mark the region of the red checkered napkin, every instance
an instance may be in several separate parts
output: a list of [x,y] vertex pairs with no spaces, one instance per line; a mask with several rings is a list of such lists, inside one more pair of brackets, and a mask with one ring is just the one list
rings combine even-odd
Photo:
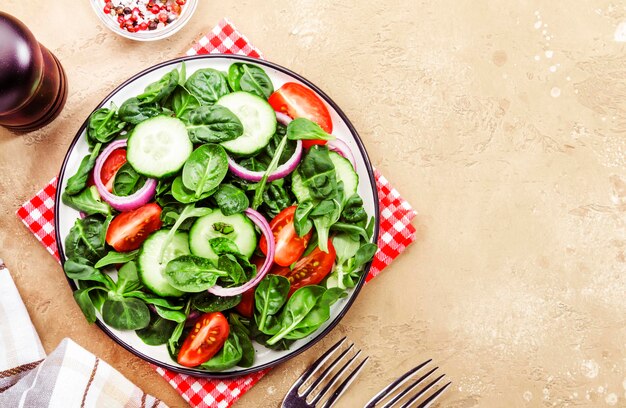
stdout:
[[[416,214],[408,202],[401,197],[396,189],[391,186],[386,178],[376,170],[375,174],[380,204],[380,233],[378,243],[379,249],[375,256],[367,280],[368,281],[377,275],[397,257],[407,246],[415,240],[415,228],[410,223]],[[154,367],[193,407],[212,407],[225,408],[230,406],[242,395],[261,379],[268,370],[261,371],[250,375],[226,380],[209,380],[172,372],[159,367]],[[59,259],[55,238],[53,212],[57,181],[56,177],[16,212],[18,216],[52,255]],[[227,20],[223,19],[210,33],[203,37],[188,51],[187,55],[214,53],[241,54],[261,58],[262,54]]]

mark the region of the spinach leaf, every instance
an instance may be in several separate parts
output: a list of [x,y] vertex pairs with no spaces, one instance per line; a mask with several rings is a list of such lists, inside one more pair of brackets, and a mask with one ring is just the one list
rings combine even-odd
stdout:
[[107,143],[114,139],[124,128],[125,123],[117,117],[115,104],[111,104],[111,108],[102,108],[95,111],[90,115],[87,130],[87,139],[90,146],[92,146],[99,142],[102,143]]
[[271,345],[274,344],[282,339],[287,337],[306,317],[314,308],[326,290],[323,287],[315,285],[307,285],[296,290],[286,304],[284,309],[281,313],[279,319],[280,328],[275,335],[266,342]]
[[262,198],[269,175],[277,168],[279,160],[281,156],[287,142],[286,135],[281,141],[277,149],[274,157],[268,166],[261,180],[255,188],[255,192],[252,204],[252,209],[257,209],[262,202]]
[[[316,230],[318,237],[318,245],[321,250],[328,253],[328,239],[331,226],[338,221],[341,213],[341,195],[337,195],[331,200],[327,200],[323,201],[328,208],[324,208],[324,213],[321,215],[313,216],[313,210],[310,217]],[[317,208],[321,208],[321,205]]]
[[105,235],[107,227],[107,221],[103,221],[98,215],[91,215],[83,219],[77,219],[74,225],[70,230],[65,241],[65,253],[68,259],[84,259],[93,264],[104,256],[105,248]]
[[344,233],[339,233],[332,238],[333,246],[336,252],[336,263],[341,264],[347,261],[355,256],[360,246],[359,237],[355,240],[350,234]]
[[320,200],[333,198],[337,193],[337,180],[334,166],[329,156],[327,147],[316,145],[309,149],[297,169],[304,185],[309,191],[312,198]]
[[107,325],[120,330],[136,330],[144,328],[148,326],[150,322],[150,313],[148,308],[144,302],[136,298],[129,298],[117,297],[113,298],[109,296],[102,306],[102,318]]
[[[179,340],[184,330],[185,322],[180,322],[175,328],[167,342],[168,346],[168,350],[171,355],[175,355],[178,347]],[[189,316],[190,306],[191,301],[188,300],[185,307],[184,312],[185,316]]]
[[233,91],[245,91],[266,99],[274,92],[274,88],[270,79],[263,69],[256,65],[243,63],[234,63],[229,67],[228,76],[228,83]]
[[290,205],[293,201],[284,187],[284,179],[280,179],[270,183],[263,194],[263,201],[270,219],[274,218],[279,213]]
[[192,296],[192,307],[204,313],[219,312],[233,308],[241,302],[241,295],[223,297],[212,294],[208,292],[202,292]]
[[161,318],[176,322],[177,323],[185,323],[187,316],[183,312],[166,308],[159,306],[153,306],[156,312]]
[[301,237],[305,235],[311,230],[313,225],[309,218],[310,213],[312,212],[315,207],[311,200],[307,200],[299,204],[295,211],[294,218],[294,227],[297,234]]
[[325,132],[317,123],[305,118],[296,118],[287,125],[287,131],[286,131],[288,139],[293,140],[335,140],[334,136]]
[[194,150],[183,166],[182,175],[182,180],[184,187],[195,192],[195,197],[197,198],[217,188],[225,177],[228,170],[228,161],[226,152],[222,146],[214,144],[205,144]]
[[66,190],[62,195],[62,199],[63,203],[71,207],[88,215],[98,214],[107,215],[111,213],[111,208],[106,202],[102,201],[95,185],[90,187],[86,188],[76,195],[69,195]]
[[[268,274],[260,282],[255,291],[254,302],[255,300],[255,318],[259,331],[266,332],[266,324],[270,316],[276,315],[287,300],[290,288],[290,283],[288,279],[283,276],[278,275]],[[273,334],[275,333],[265,333],[268,334]]]
[[200,69],[194,72],[185,83],[185,88],[203,104],[208,105],[212,105],[221,97],[229,93],[228,86],[224,77],[221,72],[211,68],[207,68],[203,69]]
[[237,365],[245,368],[250,367],[254,364],[255,352],[254,347],[249,336],[248,330],[244,326],[239,319],[237,314],[231,313],[229,317],[230,325],[230,330],[236,334],[239,339],[240,346],[242,351],[242,356],[240,360]]
[[113,193],[118,196],[127,196],[131,195],[141,188],[146,182],[146,177],[141,175],[127,162],[123,164],[115,175],[113,186]]
[[186,128],[190,138],[193,143],[219,143],[235,139],[243,134],[243,125],[237,116],[226,107],[219,105],[214,105],[210,106],[200,106],[188,112],[185,116]]
[[[234,241],[224,237],[217,237],[209,240],[209,244],[211,248],[218,256],[224,254],[240,254],[239,249]],[[233,227],[229,224],[221,222],[213,224],[213,228],[217,231],[221,233],[226,235],[234,231]]]
[[101,268],[105,266],[116,264],[120,264],[135,260],[138,255],[139,250],[135,250],[128,252],[122,252],[110,251],[103,257],[93,266],[96,268]]
[[240,189],[230,184],[221,184],[214,195],[217,204],[223,214],[227,216],[242,212],[249,207],[249,200],[245,193]]
[[106,289],[98,286],[91,287],[77,290],[73,292],[73,296],[76,302],[89,323],[94,323],[96,320],[96,309],[93,303],[89,292],[93,291],[98,290],[106,291]]
[[184,255],[169,261],[165,269],[164,275],[169,284],[175,288],[184,292],[200,292],[208,289],[216,284],[219,277],[223,276],[227,276],[227,273],[215,267],[213,263],[208,259],[192,255]]
[[65,193],[69,195],[75,195],[85,188],[89,175],[94,166],[101,147],[101,143],[97,143],[94,147],[91,153],[83,158],[76,173],[71,177],[68,180]]
[[222,348],[216,355],[206,362],[200,365],[201,368],[213,371],[222,371],[234,367],[242,358],[243,352],[238,334],[231,330]]
[[355,239],[350,233],[339,233],[333,239],[333,245],[335,248],[337,256],[336,261],[336,265],[333,271],[326,280],[326,287],[344,289],[356,286],[357,282],[361,278],[363,265],[372,259],[378,248],[375,244],[367,242],[361,244],[359,235]]
[[184,222],[188,219],[200,217],[208,214],[213,211],[208,208],[196,208],[194,204],[189,204],[191,205],[187,205],[177,217],[175,222],[173,226],[169,231],[163,243],[160,255],[160,262],[164,262],[164,257],[165,251],[177,231]]
[[184,304],[180,303],[180,299],[162,298],[156,295],[140,291],[127,291],[124,295],[124,297],[135,297],[142,300],[146,303],[151,305],[158,306],[172,310],[179,310],[183,308]]
[[186,188],[183,183],[182,176],[178,176],[173,182],[171,188],[171,193],[174,199],[182,203],[188,204],[196,202],[204,199],[210,196],[215,193],[216,189],[207,191],[198,196],[195,195],[195,191]]
[[218,269],[226,275],[221,278],[222,283],[228,286],[238,286],[249,280],[249,278],[235,256],[229,254],[225,254],[218,257]]
[[174,69],[166,74],[159,80],[147,86],[142,94],[138,95],[137,98],[143,104],[160,103],[166,99],[174,90],[178,86],[179,80],[179,73],[177,69]]
[[147,104],[136,97],[131,97],[122,103],[118,111],[119,118],[125,122],[135,125],[150,118],[158,116],[162,113],[161,109],[155,104]]
[[344,205],[341,215],[342,220],[348,223],[357,223],[366,219],[367,215],[363,206],[363,201],[361,197],[356,193],[348,198]]
[[115,289],[115,284],[111,278],[94,267],[89,265],[87,260],[81,259],[68,259],[64,265],[64,270],[66,274],[70,279],[79,280],[98,282],[104,285],[109,290]]
[[313,309],[298,323],[294,329],[285,336],[288,339],[294,340],[301,339],[313,333],[323,324],[330,319],[330,306],[340,299],[347,296],[347,294],[344,290],[337,288],[332,288],[325,291]]
[[139,279],[135,262],[131,261],[125,264],[119,269],[118,274],[117,287],[114,293],[121,295],[125,294],[126,292],[130,292],[134,291],[143,285]]
[[103,304],[107,297],[108,292],[108,288],[103,287],[99,282],[81,280],[77,281],[78,289],[83,289],[98,288],[101,290],[93,290],[88,293],[94,306],[96,310],[100,310]]
[[146,328],[135,331],[136,333],[141,340],[146,344],[155,346],[165,344],[171,336],[177,324],[173,321],[165,319],[153,313],[149,324]]
[[170,100],[171,107],[176,117],[180,118],[184,117],[186,113],[200,106],[200,103],[196,97],[192,95],[183,87],[179,86],[172,94]]
[[370,237],[366,229],[361,226],[354,224],[350,224],[342,222],[336,222],[331,226],[331,230],[336,231],[345,232],[352,235],[355,239],[360,236],[366,241],[370,239]]
[[[218,269],[228,272],[229,279],[232,283],[237,284],[242,283],[251,279],[256,275],[256,266],[250,263],[249,258],[240,253],[236,244],[231,240],[225,237],[217,237],[209,240],[209,243],[214,253],[219,256],[218,261]],[[233,228],[229,224],[221,223],[214,223],[213,228],[223,233],[228,228]]]
[[378,249],[378,245],[371,243],[364,243],[358,250],[355,256],[355,268],[358,268],[362,266],[366,263],[373,259],[374,256]]

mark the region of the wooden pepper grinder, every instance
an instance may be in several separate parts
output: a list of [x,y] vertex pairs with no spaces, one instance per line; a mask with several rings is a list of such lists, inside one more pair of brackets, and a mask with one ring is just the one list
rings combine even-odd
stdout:
[[67,95],[67,80],[61,64],[51,52],[38,42],[30,31],[21,21],[6,13],[0,11],[0,125],[17,132],[25,132],[39,129],[52,121],[61,111],[65,103]]

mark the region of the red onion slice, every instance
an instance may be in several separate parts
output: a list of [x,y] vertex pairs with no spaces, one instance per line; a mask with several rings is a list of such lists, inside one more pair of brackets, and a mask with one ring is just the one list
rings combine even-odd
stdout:
[[333,140],[328,141],[326,145],[329,149],[338,153],[351,162],[352,166],[356,169],[356,162],[354,156],[351,151],[348,145],[343,141],[337,138]]
[[[296,140],[296,148],[294,153],[288,161],[276,168],[276,169],[273,173],[269,175],[267,181],[270,182],[285,177],[295,170],[301,159],[303,149],[301,140]],[[237,176],[245,180],[256,182],[260,181],[262,179],[265,172],[252,171],[238,164],[229,156],[228,158],[229,170]]]
[[277,110],[276,115],[277,121],[283,125],[286,126],[292,121],[293,121],[293,118],[282,112],[278,112]]
[[121,212],[130,211],[140,207],[145,204],[151,201],[156,192],[157,181],[151,178],[147,179],[144,185],[140,189],[130,196],[117,196],[109,192],[106,188],[101,179],[101,174],[104,163],[112,152],[127,145],[127,140],[118,140],[109,144],[105,150],[98,156],[94,169],[94,182],[99,193],[102,199],[111,205],[115,209]]
[[224,288],[220,286],[214,286],[208,289],[208,292],[218,296],[235,296],[244,292],[256,286],[265,276],[272,266],[275,253],[275,242],[273,234],[269,225],[263,216],[255,210],[248,208],[245,212],[248,217],[259,227],[267,242],[267,255],[264,263],[254,278],[243,285],[236,287],[228,288]]

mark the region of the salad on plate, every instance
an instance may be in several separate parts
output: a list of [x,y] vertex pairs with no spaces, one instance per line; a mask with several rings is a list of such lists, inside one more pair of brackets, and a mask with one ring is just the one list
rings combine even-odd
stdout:
[[331,318],[330,308],[361,280],[363,269],[378,249],[372,240],[375,219],[368,217],[358,192],[359,180],[349,145],[332,135],[332,119],[324,103],[312,90],[296,82],[287,82],[277,90],[262,66],[244,62],[232,63],[227,72],[203,67],[187,77],[184,62],[136,96],[92,112],[85,133],[90,150],[62,191],[62,202],[80,213],[64,240],[65,274],[78,285],[74,297],[89,323],[100,319],[114,329],[134,332],[147,345],[166,347],[170,356],[178,365],[214,372],[255,365],[255,342],[271,349],[287,350],[293,342],[311,335]]

